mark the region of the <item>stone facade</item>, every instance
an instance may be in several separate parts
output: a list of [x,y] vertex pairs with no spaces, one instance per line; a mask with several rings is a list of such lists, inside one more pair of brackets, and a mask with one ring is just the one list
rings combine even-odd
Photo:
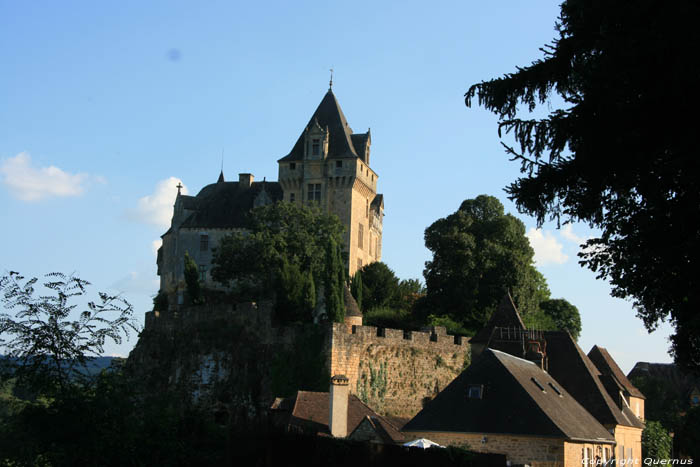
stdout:
[[430,332],[418,332],[379,328],[371,326],[351,326],[334,322],[331,329],[329,348],[329,366],[332,374],[345,374],[349,380],[350,391],[366,402],[378,413],[409,418],[415,415],[423,406],[425,402],[431,399],[462,372],[470,357],[468,339],[446,334],[445,327],[434,327]]
[[616,442],[616,458],[619,460],[623,459],[627,462],[623,465],[642,465],[643,458],[642,457],[641,436],[643,429],[618,425],[614,427],[607,427],[614,430],[614,434]]
[[[311,329],[322,334],[322,349],[325,375],[347,375],[349,392],[356,395],[378,413],[409,418],[416,414],[427,400],[433,397],[459,374],[469,359],[469,344],[466,338],[448,335],[443,327],[436,327],[428,332],[415,332],[335,323],[323,325],[283,326],[273,328],[271,303],[254,304],[189,306],[176,312],[146,312],[145,328],[129,359],[129,365],[149,387],[166,391],[175,390],[191,402],[207,405],[228,404],[230,410],[237,412],[242,404],[246,411],[253,414],[270,404],[274,397],[286,395],[275,393],[275,372],[284,371],[279,364],[279,356],[285,354],[294,355],[300,345],[305,346],[304,333]],[[224,401],[220,400],[223,394],[227,394]]]

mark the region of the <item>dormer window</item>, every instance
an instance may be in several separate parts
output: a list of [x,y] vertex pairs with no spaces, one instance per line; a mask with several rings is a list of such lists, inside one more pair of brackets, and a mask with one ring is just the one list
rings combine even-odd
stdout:
[[313,139],[312,141],[311,154],[313,156],[320,156],[320,139]]
[[290,163],[289,167],[291,171],[292,170],[295,170],[296,168],[296,163]]
[[470,384],[467,389],[467,398],[472,399],[482,399],[483,393],[483,385],[480,385]]

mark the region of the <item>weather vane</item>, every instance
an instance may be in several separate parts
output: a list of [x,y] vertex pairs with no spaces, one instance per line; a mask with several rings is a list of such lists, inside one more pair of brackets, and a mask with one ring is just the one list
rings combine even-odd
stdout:
[[333,89],[332,88],[333,82],[333,68],[330,68],[330,75],[329,90]]

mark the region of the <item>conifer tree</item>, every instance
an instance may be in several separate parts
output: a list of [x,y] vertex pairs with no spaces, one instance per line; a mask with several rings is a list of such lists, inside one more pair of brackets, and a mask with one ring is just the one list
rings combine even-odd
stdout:
[[185,252],[184,263],[184,274],[186,286],[190,301],[193,305],[199,303],[201,298],[201,287],[199,281],[199,271],[196,263],[190,256],[188,252]]
[[335,240],[332,237],[327,244],[326,257],[325,278],[326,278],[324,286],[326,312],[330,320],[336,322],[343,322],[345,316],[343,290],[344,280],[343,264],[341,258],[340,250]]
[[351,286],[351,292],[357,304],[361,311],[362,309],[363,290],[362,275],[361,270],[358,270],[355,274],[352,281]]

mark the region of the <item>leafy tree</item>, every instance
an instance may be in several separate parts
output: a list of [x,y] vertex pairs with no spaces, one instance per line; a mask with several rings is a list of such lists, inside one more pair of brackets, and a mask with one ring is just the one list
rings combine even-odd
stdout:
[[568,331],[574,339],[578,339],[581,331],[581,320],[579,312],[577,308],[565,299],[549,299],[540,303],[540,308],[544,314],[551,318],[556,329]]
[[700,458],[700,406],[690,408],[682,420],[681,429],[674,434],[678,441],[678,447],[682,454],[690,457],[694,459]]
[[[264,298],[275,298],[278,318],[286,321],[307,320],[320,295],[330,302],[335,314],[343,301],[344,269],[341,252],[343,226],[336,216],[323,214],[318,208],[281,202],[256,208],[249,213],[246,231],[234,233],[223,238],[214,253],[213,260],[212,276],[215,281],[230,286],[239,298],[253,300]],[[329,283],[333,291],[326,290]]]
[[[700,168],[694,132],[688,130],[688,119],[700,106],[700,97],[694,90],[699,72],[698,60],[691,59],[700,53],[700,32],[695,23],[700,14],[700,3],[690,0],[667,2],[644,0],[636,2],[567,0],[562,3],[555,41],[543,49],[544,57],[506,76],[472,85],[464,97],[467,107],[477,95],[478,103],[499,116],[499,132],[513,133],[515,146],[504,145],[508,154],[521,163],[523,175],[505,189],[520,211],[535,216],[540,226],[546,219],[583,221],[602,230],[599,238],[588,240],[580,263],[612,282],[612,296],[631,299],[647,329],[652,330],[669,315],[676,332],[671,338],[671,349],[677,363],[688,369],[700,371],[700,286],[697,271],[700,267],[700,188],[697,175]],[[545,104],[551,110],[543,119],[521,114]],[[550,98],[554,91],[564,100],[559,109]]]
[[360,269],[355,274],[352,280],[351,285],[351,292],[361,311],[363,307],[363,289],[362,274]]
[[89,301],[81,312],[73,301],[84,296],[90,283],[77,277],[58,273],[47,274],[43,287],[54,295],[36,295],[37,278],[28,279],[16,272],[12,271],[0,278],[0,301],[8,312],[0,313],[0,348],[6,356],[5,362],[10,366],[12,376],[17,378],[17,382],[47,395],[66,395],[71,389],[73,379],[88,376],[88,362],[103,353],[105,343],[108,339],[118,344],[133,330],[137,330],[133,316],[133,308],[128,302],[119,296],[98,293],[98,301]]
[[448,316],[469,330],[480,329],[498,305],[506,290],[510,290],[522,314],[526,315],[537,310],[539,298],[544,294],[542,277],[533,266],[533,251],[526,236],[523,223],[510,214],[504,214],[504,209],[499,200],[491,196],[481,195],[474,199],[465,200],[456,212],[434,223],[425,230],[426,247],[433,253],[433,258],[427,262],[424,272],[427,290],[425,307],[433,313]]
[[201,300],[201,288],[199,280],[199,272],[197,264],[191,257],[188,252],[185,252],[184,261],[184,277],[189,298],[191,304],[198,304]]
[[642,433],[642,457],[645,459],[650,458],[656,460],[670,459],[672,444],[672,439],[669,433],[660,422],[648,419],[645,423],[645,427]]
[[368,310],[380,307],[391,307],[399,292],[399,279],[395,274],[385,263],[377,261],[364,266],[358,271],[362,274],[363,294],[363,309]]

